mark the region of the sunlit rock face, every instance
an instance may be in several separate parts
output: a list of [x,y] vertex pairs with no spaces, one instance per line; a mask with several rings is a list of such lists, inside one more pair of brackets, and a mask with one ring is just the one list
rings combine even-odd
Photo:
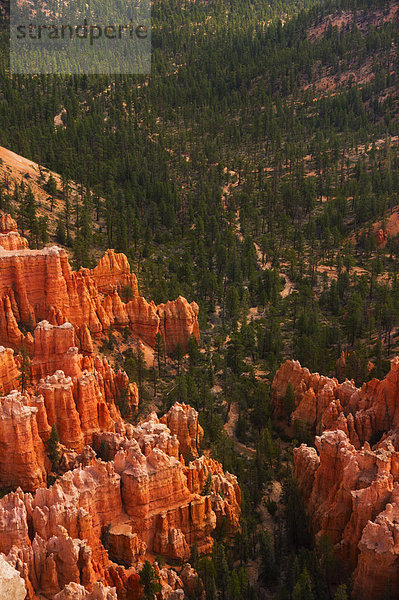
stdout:
[[[137,277],[131,272],[127,256],[108,250],[93,270],[81,268],[77,273],[72,270],[65,250],[56,246],[35,250],[29,249],[26,239],[19,236],[15,222],[9,215],[1,215],[0,223],[0,343],[17,349],[26,340],[19,325],[31,327],[44,320],[54,325],[61,325],[68,321],[79,329],[87,327],[94,336],[108,331],[111,326],[120,328],[129,327],[131,331],[153,347],[157,333],[161,333],[167,352],[171,352],[180,344],[184,350],[191,334],[199,340],[198,307],[194,302],[190,304],[182,297],[157,306],[153,302],[149,303],[138,294]],[[124,297],[127,288],[129,297]],[[123,302],[121,295],[128,301]]]
[[[83,594],[94,593],[96,581],[106,581],[110,588],[121,586],[125,590],[137,588],[137,581],[126,573],[125,567],[138,565],[149,552],[180,560],[187,559],[194,542],[200,552],[209,552],[214,544],[211,535],[218,523],[226,520],[228,531],[234,533],[239,528],[240,492],[235,476],[223,472],[222,466],[214,460],[201,457],[185,465],[177,436],[154,413],[135,427],[120,421],[115,426],[118,431],[97,431],[94,444],[109,449],[108,454],[114,459],[104,463],[85,447],[80,456],[80,465],[64,474],[49,488],[39,487],[33,495],[20,490],[9,494],[0,501],[0,551],[7,557],[7,561],[19,571],[32,595],[39,592],[47,598],[68,598],[72,590]],[[165,586],[178,590],[183,584],[179,578],[171,582],[164,572]],[[211,477],[209,495],[202,495],[209,473]],[[113,589],[101,589],[102,597],[113,598]],[[196,575],[186,571],[189,584]],[[69,389],[69,377],[63,384]],[[194,410],[192,417],[195,421],[198,417]],[[180,412],[181,404],[174,409]],[[186,431],[183,439],[187,441]]]
[[24,581],[16,570],[7,562],[3,556],[0,556],[0,597],[5,599],[14,600],[25,600],[26,592]]
[[[381,600],[387,596],[387,581],[393,598],[399,595],[399,524],[399,439],[398,426],[399,358],[391,360],[391,370],[383,381],[373,379],[358,389],[349,381],[339,384],[337,380],[310,373],[295,361],[288,361],[279,369],[273,382],[273,398],[275,414],[282,415],[285,392],[290,381],[294,390],[295,406],[292,419],[298,418],[322,433],[315,437],[315,448],[303,444],[294,450],[295,475],[309,515],[311,526],[317,541],[325,534],[329,537],[344,567],[353,573],[353,597],[359,600],[366,597]],[[368,440],[379,439],[378,443],[371,448]]]

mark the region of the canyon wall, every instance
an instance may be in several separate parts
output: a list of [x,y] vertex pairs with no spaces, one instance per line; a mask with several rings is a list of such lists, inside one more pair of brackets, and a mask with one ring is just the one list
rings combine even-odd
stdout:
[[[153,413],[137,427],[120,423],[119,432],[98,432],[96,441],[114,459],[105,462],[91,455],[88,460],[62,476],[49,488],[40,487],[33,495],[19,490],[6,495],[0,502],[0,550],[7,558],[8,563],[19,571],[25,582],[29,598],[35,598],[38,593],[49,599],[54,597],[65,598],[68,590],[80,585],[90,591],[97,580],[113,588],[123,574],[125,581],[144,560],[146,552],[160,554],[179,560],[188,558],[191,546],[196,543],[200,552],[210,552],[213,542],[212,533],[218,522],[225,518],[231,532],[237,531],[240,511],[240,492],[235,476],[223,472],[221,465],[215,461],[201,457],[185,466],[180,457],[179,442],[176,436]],[[209,472],[211,476],[211,484],[208,496],[201,494]]]
[[286,390],[291,383],[294,394],[294,409],[290,418],[306,424],[310,431],[320,433],[315,438],[315,448],[303,444],[294,450],[295,476],[309,515],[311,526],[317,542],[324,534],[329,537],[340,560],[341,568],[353,577],[353,598],[360,600],[366,597],[378,600],[386,598],[389,589],[392,597],[399,596],[399,502],[399,357],[391,361],[391,369],[384,380],[373,379],[357,389],[352,381],[339,382],[334,378],[323,377],[317,373],[311,373],[296,361],[286,361],[276,373],[272,386],[272,399],[275,418],[280,419],[287,416]]
[[[167,351],[172,352],[179,343],[186,349],[188,339],[192,334],[199,340],[198,317],[198,306],[194,302],[190,304],[183,298],[157,306],[153,302],[149,303],[138,295],[137,277],[132,273],[126,256],[109,249],[93,270],[82,268],[76,273],[72,270],[65,250],[55,246],[34,250],[29,249],[25,238],[21,238],[16,230],[15,221],[8,215],[1,215],[0,224],[0,343],[17,349],[25,339],[23,331],[41,321],[46,320],[55,325],[60,325],[67,321],[78,327],[87,326],[93,335],[108,331],[110,327],[129,328],[132,333],[154,347],[156,334],[161,333]],[[126,303],[120,298],[126,296]]]

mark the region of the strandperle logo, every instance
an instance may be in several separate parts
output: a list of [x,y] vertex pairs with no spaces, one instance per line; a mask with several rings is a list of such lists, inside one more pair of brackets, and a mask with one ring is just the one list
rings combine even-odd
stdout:
[[16,33],[17,40],[21,40],[27,37],[31,39],[42,39],[46,37],[50,40],[69,39],[75,38],[84,40],[88,40],[91,45],[98,40],[104,35],[107,39],[117,39],[121,40],[123,36],[129,36],[131,40],[135,35],[140,39],[145,39],[148,35],[147,27],[140,25],[134,25],[132,21],[127,25],[107,25],[105,26],[88,24],[86,18],[83,25],[57,24],[51,24],[49,25],[32,23],[28,25],[20,24],[16,26],[17,34]]
[[72,1],[50,0],[44,4],[41,0],[35,0],[28,2],[24,0],[11,0],[10,11],[10,73],[21,74],[44,74],[48,73],[69,74],[88,74],[149,73],[151,69],[151,12],[149,0],[139,0],[135,3],[118,0],[78,0]]

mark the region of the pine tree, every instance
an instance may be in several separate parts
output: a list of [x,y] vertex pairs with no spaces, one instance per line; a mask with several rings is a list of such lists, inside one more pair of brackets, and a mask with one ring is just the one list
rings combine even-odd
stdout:
[[20,377],[21,389],[24,393],[31,380],[30,365],[30,361],[28,353],[26,348],[24,344],[23,344],[20,351],[21,358],[20,363],[20,370],[21,374]]
[[334,600],[348,600],[349,598],[347,591],[347,587],[346,585],[342,585],[338,587],[334,596]]
[[146,560],[142,569],[139,573],[141,586],[143,587],[144,600],[154,600],[156,596],[161,590],[161,586],[159,582],[159,579],[154,570],[150,562]]
[[294,411],[295,407],[295,396],[293,387],[291,382],[289,382],[287,387],[286,390],[284,398],[284,405],[285,413],[287,418],[287,422],[289,423],[291,414]]
[[182,360],[184,355],[182,346],[180,342],[179,341],[174,352],[177,368],[177,374],[179,378],[182,366]]
[[53,212],[54,204],[54,199],[57,193],[57,185],[55,180],[52,174],[50,174],[49,178],[46,185],[50,198],[50,208],[51,212]]
[[160,377],[161,373],[161,359],[164,355],[164,344],[163,339],[160,333],[158,331],[155,337],[155,342],[154,351],[156,355],[157,359],[158,369],[158,374]]
[[53,424],[51,430],[50,436],[47,445],[47,449],[48,455],[52,464],[52,471],[57,472],[59,465],[60,460],[59,441],[59,437],[57,429],[55,424]]
[[197,571],[199,558],[198,550],[196,542],[192,545],[191,549],[189,561],[190,565]]
[[212,483],[212,476],[210,472],[209,471],[205,481],[203,489],[201,493],[204,496],[206,496],[210,494],[211,493]]

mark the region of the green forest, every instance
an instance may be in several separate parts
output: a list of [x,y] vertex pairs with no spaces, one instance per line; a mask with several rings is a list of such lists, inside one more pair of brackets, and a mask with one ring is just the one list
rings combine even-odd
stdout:
[[[68,248],[75,268],[92,267],[105,247],[127,254],[142,294],[158,303],[183,295],[200,306],[201,347],[192,338],[187,357],[179,349],[168,358],[159,339],[153,368],[146,368],[139,350],[120,352],[112,331],[102,349],[140,385],[140,416],[155,405],[162,413],[176,401],[185,401],[198,410],[205,435],[202,445],[227,469],[238,476],[243,495],[241,529],[232,540],[221,527],[211,556],[202,557],[193,547],[190,561],[200,574],[208,600],[275,598],[279,600],[343,600],[351,598],[350,579],[341,565],[337,565],[330,539],[313,540],[303,504],[292,475],[292,448],[303,442],[314,443],[312,433],[299,423],[284,432],[273,422],[269,389],[276,370],[286,358],[295,358],[311,371],[354,379],[356,384],[387,374],[390,359],[399,349],[399,235],[391,236],[384,245],[377,244],[376,223],[383,230],[398,203],[399,188],[397,51],[399,28],[387,19],[376,24],[366,15],[383,13],[389,4],[380,0],[278,0],[265,3],[258,0],[155,0],[152,7],[152,75],[88,76],[10,75],[7,54],[7,15],[3,15],[0,60],[0,144],[62,175],[62,186],[43,172],[50,219],[40,214],[40,203],[26,182],[0,181],[0,210],[10,212],[34,248],[52,241]],[[353,15],[343,28],[332,24],[333,17],[343,12]],[[336,362],[343,351],[346,356],[345,374],[337,371]],[[288,388],[286,402],[288,420],[294,400]],[[233,411],[237,412],[231,436],[226,428]],[[279,504],[273,499],[276,485],[282,491]],[[54,126],[54,116],[62,111],[62,125]],[[134,420],[121,399],[126,418]]]

